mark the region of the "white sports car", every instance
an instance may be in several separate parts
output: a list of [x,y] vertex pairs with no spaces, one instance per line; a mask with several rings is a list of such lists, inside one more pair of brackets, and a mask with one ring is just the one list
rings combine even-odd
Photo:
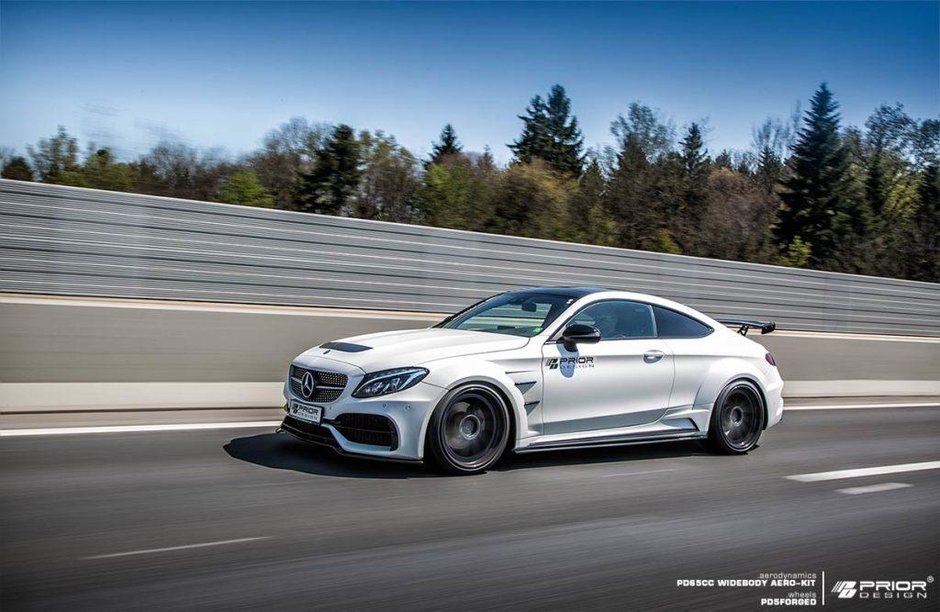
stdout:
[[779,422],[783,413],[782,381],[772,357],[762,346],[745,337],[751,327],[773,332],[774,324],[755,321],[718,321],[678,303],[649,295],[587,287],[526,289],[499,294],[476,304],[427,329],[375,333],[322,344],[299,355],[290,366],[284,388],[286,416],[280,429],[306,441],[328,445],[340,453],[403,461],[421,461],[427,457],[445,471],[458,474],[480,473],[493,465],[506,453],[696,439],[718,453],[739,454],[754,449],[763,430]]

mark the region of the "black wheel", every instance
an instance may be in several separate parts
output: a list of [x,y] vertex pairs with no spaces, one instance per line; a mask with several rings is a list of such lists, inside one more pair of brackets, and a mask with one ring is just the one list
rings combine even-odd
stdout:
[[712,451],[724,454],[745,454],[756,446],[764,427],[765,415],[762,397],[755,385],[749,381],[739,380],[731,383],[723,389],[716,401],[711,417],[706,446]]
[[481,473],[494,464],[501,456],[507,444],[509,432],[509,412],[505,402],[495,390],[483,384],[468,384],[450,391],[442,400],[433,413],[427,430],[427,449],[437,465],[447,473],[462,475]]

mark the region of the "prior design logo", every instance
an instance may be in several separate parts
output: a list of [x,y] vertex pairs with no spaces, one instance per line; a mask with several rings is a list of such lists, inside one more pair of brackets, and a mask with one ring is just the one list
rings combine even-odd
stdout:
[[843,599],[857,598],[862,599],[927,599],[927,585],[935,580],[930,575],[927,580],[863,581],[837,581],[830,592],[836,593],[838,598]]
[[838,581],[832,588],[832,593],[838,593],[838,598],[853,598],[857,592],[856,586],[857,582],[855,581]]
[[546,365],[551,369],[557,369],[560,367],[568,369],[576,367],[579,368],[594,368],[594,357],[589,356],[587,357],[581,356],[583,357],[572,357],[550,358],[546,361]]

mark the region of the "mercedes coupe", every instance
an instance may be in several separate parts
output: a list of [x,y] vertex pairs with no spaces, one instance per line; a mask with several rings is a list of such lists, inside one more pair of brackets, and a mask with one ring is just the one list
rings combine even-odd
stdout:
[[328,342],[300,354],[290,365],[284,387],[286,414],[280,429],[306,441],[327,445],[341,453],[397,461],[431,461],[449,474],[477,474],[494,465],[504,454],[679,440],[698,440],[717,453],[742,454],[754,449],[763,431],[782,420],[782,381],[772,355],[746,335],[749,329],[772,332],[775,324],[748,320],[718,321],[680,303],[644,294],[587,287],[562,287],[511,291],[490,297],[426,329],[382,332]]

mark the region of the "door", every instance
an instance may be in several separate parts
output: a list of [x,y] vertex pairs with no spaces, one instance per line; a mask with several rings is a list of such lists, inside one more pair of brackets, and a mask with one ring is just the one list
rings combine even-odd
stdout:
[[568,321],[562,328],[577,323],[595,326],[601,333],[601,340],[595,344],[580,343],[570,350],[559,340],[551,340],[543,346],[543,411],[544,433],[548,435],[621,428],[651,423],[659,419],[666,411],[675,373],[673,354],[665,342],[657,338],[652,310],[649,304],[622,300],[605,300],[588,305]]

